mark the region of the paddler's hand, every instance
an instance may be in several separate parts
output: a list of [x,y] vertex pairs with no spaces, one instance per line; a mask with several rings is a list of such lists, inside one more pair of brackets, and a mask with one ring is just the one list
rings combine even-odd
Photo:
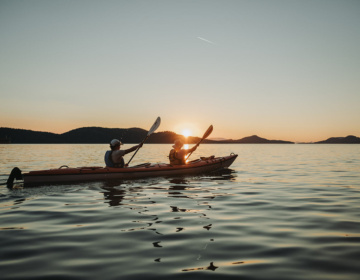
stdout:
[[143,145],[143,143],[140,143],[138,146],[138,148],[141,148]]

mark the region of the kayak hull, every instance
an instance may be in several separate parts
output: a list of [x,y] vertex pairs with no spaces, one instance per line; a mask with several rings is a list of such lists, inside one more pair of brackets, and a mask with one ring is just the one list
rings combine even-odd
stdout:
[[62,168],[45,170],[33,171],[22,174],[25,185],[26,184],[55,183],[64,182],[94,181],[103,180],[128,179],[132,179],[150,177],[159,177],[170,176],[189,175],[213,172],[216,171],[227,168],[234,162],[238,155],[232,154],[228,156],[195,160],[185,165],[172,166],[172,165],[162,163],[156,164],[148,164],[148,165],[123,168],[95,167]]

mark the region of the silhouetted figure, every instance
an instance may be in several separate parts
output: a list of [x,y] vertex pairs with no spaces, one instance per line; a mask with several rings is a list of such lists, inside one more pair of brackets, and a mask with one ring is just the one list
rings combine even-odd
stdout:
[[173,149],[170,151],[169,156],[170,164],[173,165],[181,165],[186,164],[186,156],[190,153],[194,152],[198,146],[198,144],[193,147],[194,148],[188,149],[182,149],[183,145],[184,145],[182,141],[181,140],[177,140],[174,142]]
[[141,147],[142,147],[143,143],[141,143],[138,145],[134,146],[131,148],[124,150],[120,150],[120,146],[122,145],[122,142],[117,139],[113,139],[110,143],[110,149],[112,149],[106,152],[104,157],[105,163],[107,167],[116,167],[120,168],[127,167],[127,165],[125,164],[123,156],[128,153],[132,152]]

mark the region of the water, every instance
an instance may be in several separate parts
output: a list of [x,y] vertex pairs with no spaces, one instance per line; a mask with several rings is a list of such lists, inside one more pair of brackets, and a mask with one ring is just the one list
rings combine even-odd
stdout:
[[[236,279],[325,279],[360,279],[360,174],[360,145],[202,145],[190,158],[194,159],[199,156],[239,154],[230,171],[213,174],[188,177],[157,178],[128,181],[92,182],[62,185],[50,185],[9,190],[4,186],[0,186],[0,269],[1,279]],[[24,171],[58,167],[65,164],[71,166],[103,166],[103,155],[108,145],[0,145],[0,178],[3,182],[13,167],[17,166]],[[166,162],[166,157],[171,145],[149,145],[144,146],[134,158],[132,164],[147,162]]]

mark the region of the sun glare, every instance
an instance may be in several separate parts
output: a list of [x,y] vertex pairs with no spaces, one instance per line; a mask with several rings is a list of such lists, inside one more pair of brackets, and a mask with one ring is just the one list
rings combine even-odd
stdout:
[[186,129],[182,130],[182,135],[185,135],[183,136],[187,137],[191,136],[192,133],[191,132],[189,129]]

